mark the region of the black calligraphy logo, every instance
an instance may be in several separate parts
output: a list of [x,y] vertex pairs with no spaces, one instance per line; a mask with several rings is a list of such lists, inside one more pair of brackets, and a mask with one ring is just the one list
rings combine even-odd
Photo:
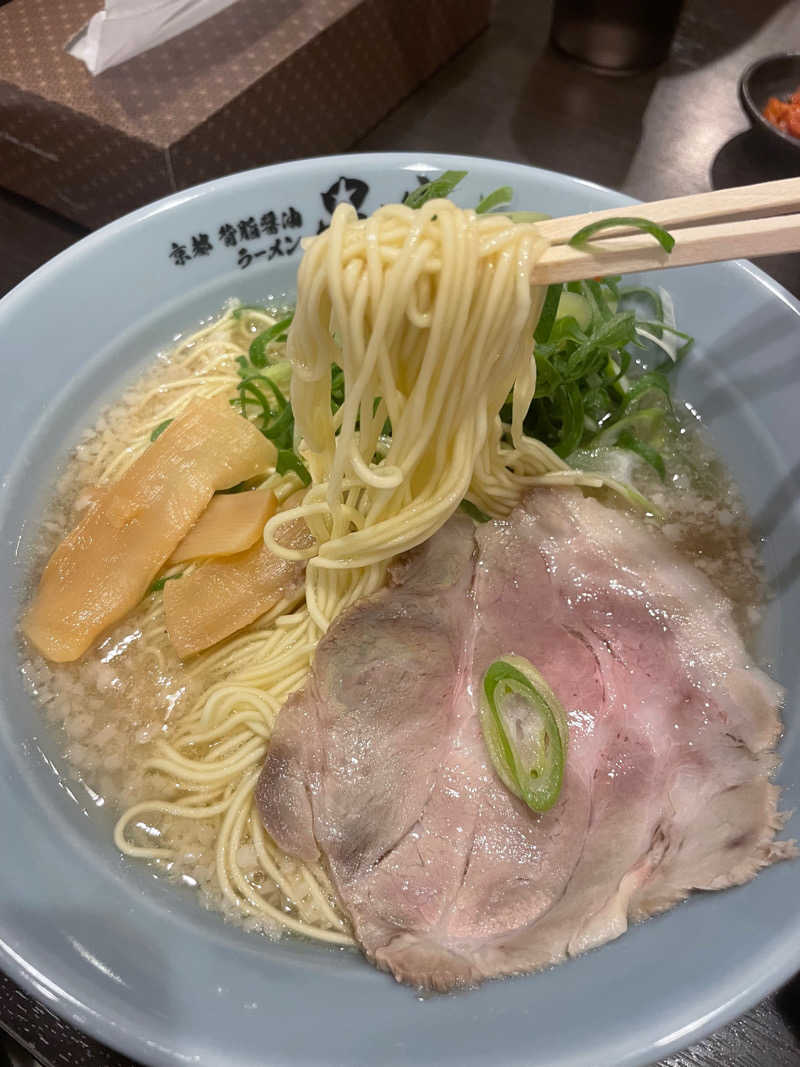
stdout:
[[342,176],[320,195],[327,214],[332,215],[339,203],[349,203],[358,211],[365,199],[369,191],[369,186],[363,180],[355,178],[349,178]]
[[[209,256],[219,247],[236,250],[236,264],[241,269],[247,269],[257,259],[265,257],[266,261],[293,256],[300,248],[304,221],[302,212],[293,205],[274,207],[263,205],[258,211],[241,218],[222,221],[209,228],[209,232],[197,232],[184,241],[171,241],[168,254],[174,266],[184,267],[195,259]],[[326,228],[338,204],[349,203],[354,207],[360,219],[366,217],[359,211],[369,191],[369,184],[358,178],[341,176],[328,188],[319,194],[328,219],[319,221],[319,230]],[[253,247],[262,243],[264,247]]]
[[262,233],[266,235],[275,235],[278,231],[278,226],[275,211],[269,211],[261,215],[260,222]]
[[173,262],[177,266],[183,266],[191,259],[191,255],[187,251],[186,245],[172,242],[169,255]]
[[260,236],[259,226],[254,217],[243,219],[238,222],[238,228],[239,234],[242,240],[257,240]]
[[[331,217],[339,204],[347,203],[354,207],[359,218],[367,217],[359,210],[369,192],[369,185],[361,179],[342,176],[320,195],[325,210]],[[330,223],[330,218],[326,220],[319,219],[317,233],[321,233]]]
[[213,246],[210,241],[208,235],[204,233],[200,233],[191,237],[192,253],[192,257],[209,255],[213,250]]
[[238,238],[235,228],[230,223],[225,223],[220,226],[218,230],[219,238],[226,246],[231,247],[236,246]]

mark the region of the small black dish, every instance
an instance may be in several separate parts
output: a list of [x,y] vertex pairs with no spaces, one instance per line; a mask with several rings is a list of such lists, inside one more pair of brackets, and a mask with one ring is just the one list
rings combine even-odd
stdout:
[[769,145],[786,157],[791,154],[800,167],[800,140],[780,130],[765,119],[762,112],[770,97],[786,99],[800,87],[800,53],[779,53],[759,59],[746,68],[738,83],[740,101],[751,121],[754,132],[758,133],[762,144]]

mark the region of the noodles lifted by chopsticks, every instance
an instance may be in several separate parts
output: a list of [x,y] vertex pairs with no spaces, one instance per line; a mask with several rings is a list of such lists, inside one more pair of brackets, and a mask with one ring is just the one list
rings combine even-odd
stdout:
[[[329,230],[310,241],[299,270],[297,309],[287,345],[293,372],[291,396],[297,426],[313,483],[301,506],[278,515],[266,525],[265,542],[276,554],[289,555],[275,539],[281,524],[303,515],[318,543],[308,552],[307,603],[312,617],[322,631],[345,605],[381,584],[388,560],[427,539],[444,523],[468,493],[493,514],[504,513],[518,500],[521,487],[510,472],[532,475],[567,467],[550,450],[523,437],[522,420],[536,389],[531,339],[545,293],[529,285],[531,266],[547,246],[532,225],[514,224],[507,217],[461,210],[446,200],[429,200],[420,210],[389,204],[362,221],[348,204],[337,207]],[[512,445],[500,443],[505,431],[498,414],[513,388]],[[331,378],[338,367],[344,376],[344,401],[335,413],[330,406]]]

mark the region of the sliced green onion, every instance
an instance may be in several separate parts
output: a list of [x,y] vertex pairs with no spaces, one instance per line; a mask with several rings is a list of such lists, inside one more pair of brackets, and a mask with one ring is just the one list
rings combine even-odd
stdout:
[[663,458],[657,450],[634,435],[630,430],[626,429],[621,432],[617,438],[616,447],[625,449],[638,455],[658,473],[662,481],[666,481],[666,470]]
[[636,431],[638,435],[652,438],[655,433],[661,430],[665,417],[665,410],[659,406],[641,409],[624,415],[602,430],[589,443],[589,448],[616,446],[620,435],[626,431],[631,432]]
[[614,308],[616,311],[616,305],[619,303],[620,297],[619,283],[621,279],[622,275],[607,275],[602,280],[602,284],[608,288],[612,294],[615,304]]
[[563,290],[560,295],[556,317],[560,319],[570,316],[575,319],[580,329],[585,331],[589,328],[592,321],[592,308],[588,300],[582,295]]
[[164,576],[153,581],[147,590],[145,595],[149,595],[157,592],[163,590],[164,587],[167,581],[179,578],[183,575],[182,571],[178,573]]
[[631,507],[647,516],[650,516],[660,522],[664,521],[666,516],[660,508],[628,483],[612,477],[601,475],[607,489],[615,492],[627,500]]
[[534,339],[537,344],[541,344],[549,340],[558,312],[563,286],[559,283],[548,286],[540,315],[534,333]]
[[600,323],[613,319],[614,311],[609,305],[603,292],[603,288],[598,282],[590,280],[579,281],[580,293],[575,295],[582,295],[591,309],[591,319]]
[[566,381],[559,384],[554,391],[554,399],[557,403],[561,422],[560,433],[560,439],[553,449],[561,458],[565,458],[578,448],[583,437],[584,423],[584,405],[582,396],[578,385],[572,381]]
[[165,420],[156,426],[150,434],[150,441],[155,442],[174,420],[171,418],[166,420]]
[[692,336],[664,322],[653,321],[637,318],[637,325],[648,329],[665,331],[686,341],[693,340]]
[[578,248],[584,245],[598,232],[605,229],[621,227],[631,227],[647,233],[653,236],[667,253],[671,252],[676,240],[667,231],[650,220],[638,217],[617,217],[597,221],[582,228],[570,239],[569,245]]
[[404,202],[407,207],[418,209],[430,200],[448,197],[466,175],[468,171],[445,171],[437,178],[423,184],[408,194]]
[[[291,365],[287,359],[278,360],[262,369],[253,366],[247,358],[240,356],[236,361],[238,365],[237,373],[242,382],[253,381],[265,383],[269,381],[279,384],[288,385],[291,378]],[[242,388],[240,383],[236,388]]]
[[267,346],[274,341],[285,341],[287,331],[293,320],[293,314],[277,322],[254,338],[249,349],[249,359],[253,366],[260,368],[266,367],[268,361],[266,353]]
[[218,490],[216,491],[215,495],[234,495],[247,490],[253,487],[252,480],[248,479],[238,483],[230,488]]
[[464,512],[477,523],[485,523],[490,521],[490,516],[485,513],[469,500],[464,498],[459,505],[460,509]]
[[[694,338],[664,322],[653,322],[637,319],[636,324],[636,331],[639,336],[649,341],[667,355],[669,360],[673,363],[677,363],[680,358],[688,352]],[[676,337],[683,341],[683,345],[677,345]]]
[[265,428],[269,423],[272,417],[272,410],[268,400],[262,391],[255,383],[255,379],[247,379],[240,384],[239,389],[240,397],[243,407],[241,414],[246,415],[246,401],[253,400],[261,407],[264,425],[261,430],[268,436],[270,435],[265,432]]
[[645,286],[630,286],[619,289],[619,296],[621,300],[629,298],[642,297],[652,302],[656,318],[661,326],[664,319],[664,311],[660,295],[657,291]]
[[627,462],[626,450],[613,447],[582,449],[571,456],[570,460],[577,472],[600,480],[604,488],[619,495],[634,509],[659,521],[663,521],[665,516],[662,510],[625,480],[629,466]]
[[600,320],[586,340],[567,356],[567,373],[570,378],[583,377],[596,351],[620,350],[635,337],[635,317],[631,311],[614,314],[611,318]]
[[666,406],[671,409],[670,383],[664,374],[655,370],[646,372],[637,378],[625,395],[620,410],[625,411],[629,409],[635,401],[639,401],[651,391],[661,392],[666,402]]
[[303,462],[292,449],[279,449],[277,453],[276,469],[277,473],[282,475],[292,471],[297,474],[301,481],[305,485],[309,485],[311,481],[311,477],[307,468]]
[[545,213],[531,211],[520,210],[505,213],[509,219],[516,223],[533,223],[550,219],[552,216]]
[[495,190],[480,201],[475,210],[477,214],[485,213],[502,204],[510,203],[513,197],[513,189],[509,186],[504,186]]
[[493,662],[484,675],[482,686],[480,716],[484,738],[494,768],[504,785],[535,812],[545,812],[555,804],[561,790],[568,742],[568,728],[565,710],[541,674],[524,657],[509,655]]

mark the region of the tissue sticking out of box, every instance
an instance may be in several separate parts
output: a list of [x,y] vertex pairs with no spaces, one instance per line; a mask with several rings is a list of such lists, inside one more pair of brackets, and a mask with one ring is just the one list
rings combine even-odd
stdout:
[[104,9],[96,13],[83,28],[66,46],[67,52],[83,61],[92,75],[96,75],[133,57],[171,39],[233,4],[237,0],[106,0]]

